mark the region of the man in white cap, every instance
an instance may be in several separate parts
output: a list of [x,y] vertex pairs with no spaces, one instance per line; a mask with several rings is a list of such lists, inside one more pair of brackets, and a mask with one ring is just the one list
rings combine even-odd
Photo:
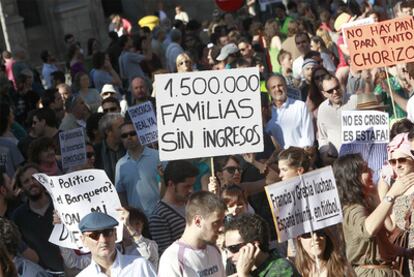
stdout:
[[115,248],[116,236],[116,231],[115,227],[119,224],[114,218],[106,214],[99,212],[92,212],[81,219],[79,226],[81,233],[81,240],[84,246],[90,250],[92,258],[91,264],[79,273],[77,276],[81,277],[104,276],[118,277],[125,276],[156,276],[156,273],[148,261],[141,257],[125,255],[123,255]]
[[[100,95],[103,101],[104,100],[109,97],[114,97],[118,99],[119,101],[120,106],[121,110],[121,114],[124,115],[128,108],[128,104],[126,100],[122,98],[122,97],[112,84],[105,84],[102,88],[100,94]],[[105,112],[103,109],[103,104],[98,108],[98,112]],[[110,111],[113,112],[115,111]]]

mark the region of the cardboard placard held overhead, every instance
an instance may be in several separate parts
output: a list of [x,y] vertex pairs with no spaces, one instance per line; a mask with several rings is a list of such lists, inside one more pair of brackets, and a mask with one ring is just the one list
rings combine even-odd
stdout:
[[335,180],[331,166],[316,170],[294,178],[267,186],[265,188],[278,236],[279,243],[303,234],[337,224],[343,221],[341,204],[338,194]]
[[155,75],[159,151],[161,161],[170,160],[218,156],[243,153],[263,152],[263,136],[262,125],[259,70],[255,67],[226,70],[191,72],[187,73],[167,74]]
[[128,111],[141,144],[141,145],[145,145],[150,144],[157,141],[158,139],[157,123],[153,107],[150,101],[148,101],[141,104],[139,104],[129,108]]
[[388,113],[378,111],[370,110],[365,111],[359,110],[355,110],[353,111],[342,111],[341,117],[342,117],[341,123],[342,137],[342,144],[353,143],[389,143],[389,117]]
[[[33,177],[46,188],[52,198],[54,207],[58,214],[63,224],[56,224],[49,239],[50,242],[62,247],[76,249],[80,249],[84,248],[80,239],[80,232],[78,225],[82,218],[91,212],[96,211],[105,213],[113,217],[119,221],[119,216],[116,210],[121,207],[120,201],[114,185],[111,183],[104,170],[93,169],[89,170],[82,170],[59,176],[51,176],[41,173],[34,174]],[[117,226],[117,236],[118,242],[122,240],[123,223]]]
[[84,129],[81,127],[59,133],[60,146],[61,150],[62,160],[62,167],[65,169],[76,166],[83,165],[86,163],[86,146],[85,142]]
[[413,17],[403,17],[367,25],[353,27],[344,30],[350,54],[350,65],[355,70],[360,70],[387,66],[414,61],[414,21]]

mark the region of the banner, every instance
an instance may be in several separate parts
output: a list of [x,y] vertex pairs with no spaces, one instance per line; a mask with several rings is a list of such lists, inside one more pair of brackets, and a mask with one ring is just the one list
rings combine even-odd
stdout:
[[271,209],[278,236],[279,243],[306,233],[340,223],[343,219],[341,206],[334,177],[331,166],[312,171],[300,176],[284,181],[273,184],[265,187],[266,192]]
[[146,145],[158,141],[157,123],[153,107],[150,101],[148,101],[143,103],[129,108],[128,111],[138,136],[141,145]]
[[355,70],[360,70],[387,66],[414,61],[414,19],[411,17],[403,17],[372,24],[349,28],[344,30],[350,54],[351,61],[350,65]]
[[62,166],[65,170],[71,167],[82,165],[86,164],[86,149],[84,131],[82,127],[78,128],[63,132],[59,133],[60,146],[61,150],[62,160]]
[[[62,247],[76,249],[80,249],[84,248],[80,239],[80,232],[78,225],[82,218],[91,212],[96,211],[105,213],[113,217],[118,220],[119,216],[116,209],[122,207],[114,185],[111,182],[103,170],[92,169],[77,171],[65,175],[57,176],[51,176],[41,173],[34,174],[33,176],[38,182],[44,186],[49,193],[53,201],[54,207],[57,211],[61,220],[64,225],[60,224],[55,226],[49,240],[50,242]],[[123,224],[117,225],[117,241],[122,241],[122,230]]]
[[389,117],[388,113],[377,111],[371,110],[373,111],[365,110],[367,111],[359,110],[355,110],[351,111],[342,111],[341,116],[342,144],[353,143],[389,143]]
[[171,74],[161,74],[155,75],[155,79],[159,143],[160,161],[170,160],[217,156],[245,153],[263,152],[263,128],[262,123],[259,72],[257,68],[241,68],[227,70],[205,71]]

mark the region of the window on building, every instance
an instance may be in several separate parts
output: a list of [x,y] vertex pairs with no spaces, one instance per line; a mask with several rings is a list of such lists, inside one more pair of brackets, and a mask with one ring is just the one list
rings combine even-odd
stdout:
[[42,23],[38,6],[38,2],[35,0],[17,0],[18,12],[20,16],[24,18],[24,25],[26,28],[41,25]]

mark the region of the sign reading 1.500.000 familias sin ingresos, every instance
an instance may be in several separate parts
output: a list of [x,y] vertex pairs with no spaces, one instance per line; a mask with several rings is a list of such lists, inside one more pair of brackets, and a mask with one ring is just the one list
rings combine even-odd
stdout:
[[171,74],[160,74],[155,76],[159,151],[161,160],[169,160],[228,155],[233,154],[258,152],[263,151],[263,142],[259,72],[257,68],[241,68],[228,70],[205,71]]

